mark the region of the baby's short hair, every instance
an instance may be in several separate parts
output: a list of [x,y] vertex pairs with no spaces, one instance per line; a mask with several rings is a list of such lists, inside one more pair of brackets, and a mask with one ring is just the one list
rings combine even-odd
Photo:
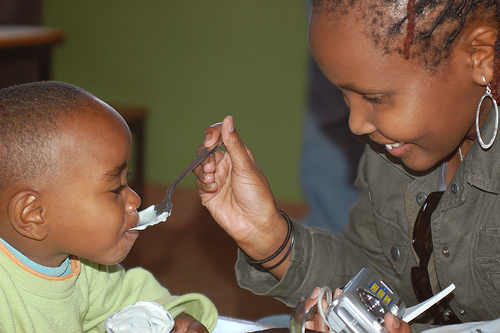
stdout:
[[4,191],[8,190],[12,185],[21,181],[37,181],[49,176],[54,169],[56,161],[52,157],[52,147],[61,131],[61,119],[74,119],[85,112],[83,107],[95,105],[96,99],[92,94],[76,86],[62,82],[50,81],[44,81],[13,86],[0,90],[0,188]]

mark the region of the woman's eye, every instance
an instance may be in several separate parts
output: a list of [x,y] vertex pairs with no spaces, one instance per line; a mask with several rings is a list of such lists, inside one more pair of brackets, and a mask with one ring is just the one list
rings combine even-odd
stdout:
[[363,95],[363,98],[369,102],[372,103],[381,103],[384,96],[371,96]]

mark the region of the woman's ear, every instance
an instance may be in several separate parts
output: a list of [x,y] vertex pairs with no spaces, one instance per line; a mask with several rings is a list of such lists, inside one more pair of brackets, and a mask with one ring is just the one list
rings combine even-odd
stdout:
[[498,36],[498,29],[492,26],[482,25],[471,30],[466,36],[465,42],[468,47],[468,52],[471,61],[473,73],[473,79],[477,84],[485,86],[485,82],[489,83],[493,80],[494,68],[495,43]]
[[11,225],[19,234],[25,237],[36,240],[44,240],[48,235],[49,231],[48,226],[45,222],[43,216],[43,211],[39,204],[39,193],[32,190],[22,190],[13,195],[10,200],[7,208],[8,218]]

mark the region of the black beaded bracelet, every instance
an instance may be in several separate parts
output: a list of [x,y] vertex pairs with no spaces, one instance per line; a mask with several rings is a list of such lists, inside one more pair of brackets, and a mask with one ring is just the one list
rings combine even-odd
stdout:
[[[271,270],[277,267],[284,262],[289,255],[293,246],[295,238],[295,232],[293,224],[287,214],[280,210],[281,215],[286,219],[288,226],[288,230],[287,235],[283,243],[277,251],[270,256],[264,259],[260,260],[255,260],[249,256],[243,251],[242,251],[245,256],[246,261],[252,266],[261,271],[266,271]],[[289,247],[284,257],[276,264],[270,267],[263,267],[262,264],[270,261],[276,258],[284,249],[289,242],[290,238],[292,239]]]

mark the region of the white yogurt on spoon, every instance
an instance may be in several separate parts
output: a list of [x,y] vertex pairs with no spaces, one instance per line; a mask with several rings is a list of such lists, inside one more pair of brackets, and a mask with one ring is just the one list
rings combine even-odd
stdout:
[[157,216],[155,209],[155,205],[152,205],[147,208],[146,209],[139,212],[139,222],[137,226],[129,230],[143,230],[149,226],[155,225],[161,222],[165,222],[170,215],[170,212],[165,212]]

